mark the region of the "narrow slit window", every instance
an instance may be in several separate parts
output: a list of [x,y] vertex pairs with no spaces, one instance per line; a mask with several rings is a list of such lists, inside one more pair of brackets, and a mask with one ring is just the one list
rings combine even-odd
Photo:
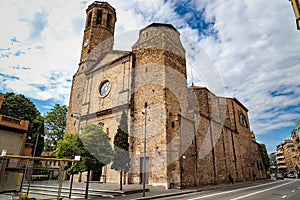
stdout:
[[92,13],[89,13],[87,22],[86,27],[89,27],[91,25],[92,17]]
[[102,20],[102,12],[100,9],[97,14],[97,21],[96,22],[97,24],[101,24]]
[[106,27],[107,27],[111,26],[112,16],[109,12],[107,15],[107,20]]

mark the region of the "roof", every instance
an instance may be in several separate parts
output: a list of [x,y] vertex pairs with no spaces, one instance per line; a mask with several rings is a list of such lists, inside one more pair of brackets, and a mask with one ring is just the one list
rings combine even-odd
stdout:
[[166,27],[174,30],[179,34],[180,34],[176,28],[171,24],[159,23],[153,22],[155,23],[153,23],[142,29],[139,31],[141,32],[148,28],[153,27]]
[[115,12],[115,8],[112,7],[109,3],[101,1],[95,1],[91,4],[90,4],[86,10],[87,11],[91,9],[92,7],[96,6],[107,7],[113,11]]

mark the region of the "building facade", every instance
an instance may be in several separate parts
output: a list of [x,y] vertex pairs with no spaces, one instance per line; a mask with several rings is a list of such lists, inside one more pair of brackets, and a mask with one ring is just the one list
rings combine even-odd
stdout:
[[[28,132],[29,121],[25,120],[23,120],[8,116],[0,114],[0,151],[6,151],[7,156],[8,155],[23,155],[25,148],[25,141],[27,130]],[[2,105],[2,104],[4,100],[4,94],[0,94],[0,109]]]
[[[180,33],[170,24],[153,23],[141,30],[137,41],[132,47],[132,51],[113,50],[114,30],[116,19],[116,10],[107,3],[95,1],[86,10],[86,22],[83,39],[81,56],[78,70],[73,77],[66,128],[66,132],[78,133],[87,123],[99,124],[108,135],[112,143],[117,130],[121,114],[125,112],[128,118],[131,165],[130,171],[124,176],[127,183],[142,183],[145,172],[145,182],[152,185],[161,186],[166,188],[210,184],[227,183],[229,175],[233,177],[235,181],[246,181],[267,178],[260,153],[260,145],[256,143],[254,135],[251,131],[246,107],[234,98],[218,97],[204,87],[195,86],[187,87],[187,82],[185,50],[180,40]],[[103,168],[101,180],[107,182],[119,182],[119,173],[111,169],[109,165]],[[146,135],[146,146],[143,142]],[[146,147],[146,156],[143,154]],[[77,118],[71,117],[76,114]]]
[[[18,191],[20,187],[22,179],[19,172],[20,167],[22,164],[19,160],[15,159],[6,158],[5,155],[14,155],[18,156],[24,154],[26,150],[25,142],[26,136],[27,130],[28,132],[29,121],[20,119],[5,115],[0,114],[0,150],[1,154],[0,161],[0,192]],[[4,94],[0,94],[0,109],[4,100]]]
[[296,171],[299,171],[300,167],[300,138],[299,140],[300,134],[300,120],[298,120],[296,124],[295,128],[291,133],[291,137],[294,144],[295,150],[295,154],[296,164],[295,169],[296,167]]
[[296,171],[297,161],[297,152],[294,144],[292,140],[284,140],[281,144],[277,146],[277,150],[276,159],[277,167],[278,171],[282,172],[295,171]]

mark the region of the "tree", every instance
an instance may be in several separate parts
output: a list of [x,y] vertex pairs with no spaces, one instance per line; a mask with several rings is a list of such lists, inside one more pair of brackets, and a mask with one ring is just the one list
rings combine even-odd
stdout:
[[65,126],[66,124],[67,111],[67,107],[65,105],[61,106],[57,103],[51,110],[51,111],[46,113],[44,117],[45,127],[45,141],[44,150],[47,151],[54,151],[57,147],[57,141],[63,139]]
[[108,137],[101,127],[91,124],[87,124],[84,128],[80,135],[76,134],[69,133],[65,134],[64,139],[59,141],[56,156],[60,158],[63,157],[68,157],[70,158],[76,155],[81,155],[81,161],[68,168],[67,171],[68,174],[75,174],[79,172],[87,171],[87,178],[85,199],[88,195],[88,192],[90,173],[91,170],[98,172],[103,169],[101,168],[108,164],[112,161],[114,154],[113,150]]
[[260,144],[260,151],[262,158],[264,166],[266,171],[268,170],[270,166],[270,162],[268,154],[266,148],[265,144]]
[[129,153],[128,130],[127,116],[126,116],[125,112],[123,112],[121,117],[119,126],[118,127],[117,132],[114,138],[114,147],[115,155],[113,159],[113,163],[111,167],[115,170],[120,172],[120,190],[122,190],[122,172],[128,172],[128,171],[130,167],[130,157]]
[[[31,100],[25,97],[24,95],[20,94],[15,94],[11,92],[7,92],[4,97],[4,101],[0,110],[1,114],[29,121],[29,125],[27,134],[26,138],[26,142],[29,142],[35,144],[36,138],[39,134],[39,141],[38,145],[36,149],[36,155],[38,156],[41,154],[43,146],[43,137],[44,133],[43,126],[43,118],[40,114],[36,107]],[[32,153],[33,155],[33,150]]]
[[57,142],[57,147],[56,156],[59,158],[74,158],[74,156],[79,155],[81,155],[84,147],[82,142],[78,134],[67,133],[63,136],[65,137]]
[[[34,144],[33,149],[34,147],[32,154],[34,156],[40,156],[43,150],[44,142],[44,118],[40,115],[38,115],[32,122],[34,129],[36,132],[32,134],[32,141],[34,141]],[[38,140],[37,138],[38,136]]]

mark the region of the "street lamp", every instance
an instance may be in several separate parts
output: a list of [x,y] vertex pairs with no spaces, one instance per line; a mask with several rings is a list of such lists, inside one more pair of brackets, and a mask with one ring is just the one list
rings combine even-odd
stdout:
[[297,29],[300,30],[300,0],[288,0],[291,1],[292,6],[294,11],[295,17],[296,19]]
[[144,116],[144,152],[143,167],[143,197],[145,197],[145,183],[146,179],[145,181],[146,177],[146,122],[147,112],[145,108],[144,110],[143,108],[142,113]]

